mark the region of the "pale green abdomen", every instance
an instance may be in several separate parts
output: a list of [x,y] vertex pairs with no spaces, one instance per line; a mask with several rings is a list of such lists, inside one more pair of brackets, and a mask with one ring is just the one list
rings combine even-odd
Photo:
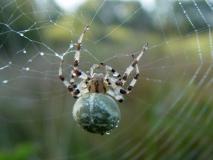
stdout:
[[73,116],[75,120],[81,126],[86,130],[93,133],[97,133],[102,134],[109,133],[113,128],[117,127],[120,119],[120,111],[118,106],[116,102],[109,96],[104,94],[98,93],[88,93],[79,98],[74,105],[73,112]]

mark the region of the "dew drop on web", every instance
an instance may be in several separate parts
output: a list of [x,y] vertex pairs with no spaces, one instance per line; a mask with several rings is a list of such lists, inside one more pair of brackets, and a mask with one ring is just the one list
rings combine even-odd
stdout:
[[29,59],[28,62],[31,63],[32,61],[32,59]]
[[22,38],[24,35],[23,33],[19,33],[19,34]]
[[26,71],[29,71],[31,69],[28,67],[23,67],[22,69]]
[[109,132],[104,133],[107,135],[108,135],[112,134]]
[[3,84],[7,84],[8,82],[8,80],[3,80],[2,82]]

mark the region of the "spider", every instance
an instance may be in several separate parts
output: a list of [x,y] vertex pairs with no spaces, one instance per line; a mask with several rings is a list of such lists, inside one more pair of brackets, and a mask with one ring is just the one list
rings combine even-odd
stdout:
[[[131,63],[126,69],[122,76],[121,74],[120,74],[114,69],[110,66],[104,63],[97,64],[93,64],[90,69],[90,73],[88,74],[87,74],[79,68],[80,57],[80,53],[82,45],[82,43],[85,33],[89,30],[89,26],[86,26],[80,36],[78,40],[74,45],[76,49],[74,57],[74,60],[71,72],[71,78],[69,81],[65,79],[65,77],[63,74],[63,58],[61,58],[61,60],[59,68],[59,77],[60,79],[74,98],[78,98],[86,94],[87,93],[99,93],[106,94],[112,97],[118,101],[119,102],[123,102],[124,98],[124,95],[126,95],[130,93],[135,85],[137,81],[139,76],[139,72],[138,61],[140,60],[144,53],[148,48],[148,43],[145,44],[142,49],[138,56],[136,56],[132,55],[133,59]],[[133,78],[130,82],[127,88],[125,89],[124,85],[125,85],[129,76],[135,69],[135,74]],[[94,70],[101,67],[105,69],[105,73],[95,73]],[[76,82],[76,78],[78,78],[82,80],[78,85]]]
[[[71,78],[68,82],[63,74],[63,63],[64,61],[62,56],[59,68],[59,77],[60,79],[74,98],[79,98],[75,103],[73,109],[73,116],[76,122],[86,130],[92,133],[98,133],[102,135],[105,134],[109,134],[112,129],[118,126],[120,119],[120,112],[119,108],[117,104],[114,100],[115,99],[119,102],[123,102],[124,96],[130,93],[135,85],[139,76],[139,71],[138,62],[148,48],[147,42],[143,47],[141,51],[138,56],[132,55],[133,59],[130,64],[122,75],[110,66],[104,63],[94,64],[92,65],[88,74],[83,71],[79,69],[80,53],[82,45],[83,38],[85,34],[89,29],[89,26],[86,26],[80,36],[78,40],[74,45],[76,49],[74,57],[74,60],[71,71]],[[125,86],[129,77],[129,76],[135,70],[135,75],[126,88]],[[94,70],[102,67],[105,71],[105,73],[95,73]],[[77,78],[81,80],[78,84],[76,81]]]

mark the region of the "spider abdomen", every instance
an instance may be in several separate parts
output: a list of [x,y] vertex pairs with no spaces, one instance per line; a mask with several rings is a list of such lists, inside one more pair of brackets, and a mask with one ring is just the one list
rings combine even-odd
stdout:
[[113,128],[117,127],[120,120],[120,112],[119,108],[117,104],[111,97],[104,94],[98,93],[88,93],[79,98],[76,102],[73,109],[73,116],[77,123],[86,130],[93,133],[98,133],[103,135],[104,134],[110,132]]

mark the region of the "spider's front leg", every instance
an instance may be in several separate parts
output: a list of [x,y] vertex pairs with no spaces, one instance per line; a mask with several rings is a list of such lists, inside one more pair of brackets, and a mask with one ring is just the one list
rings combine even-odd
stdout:
[[122,77],[122,79],[120,79],[115,83],[119,86],[124,86],[127,81],[128,78],[132,71],[135,69],[135,74],[133,78],[129,84],[129,86],[127,88],[126,92],[123,93],[126,94],[127,94],[131,92],[137,81],[139,76],[139,71],[138,62],[141,58],[145,52],[148,48],[148,43],[146,43],[143,47],[142,51],[140,53],[136,58],[133,56],[133,60],[132,62],[127,68]]
[[85,34],[89,29],[89,28],[88,24],[84,29],[79,38],[76,44],[75,43],[76,49],[74,57],[74,62],[73,66],[74,66],[71,72],[71,81],[69,82],[73,83],[72,82],[76,76],[77,77],[83,76],[83,78],[87,77],[87,75],[81,71],[79,70],[78,65],[79,67],[80,57],[81,46],[83,39],[83,38]]
[[[140,60],[144,53],[148,48],[148,44],[145,44],[141,52],[136,58],[133,55],[133,60],[131,64],[127,68],[122,77],[118,76],[119,77],[109,77],[110,85],[112,89],[108,91],[108,94],[112,96],[117,100],[120,102],[124,101],[123,100],[123,95],[129,94],[132,90],[136,83],[139,76],[139,72],[138,61]],[[125,89],[123,88],[129,76],[134,69],[135,69],[135,74],[133,78],[130,82],[127,88],[128,89]]]
[[82,43],[85,33],[89,30],[89,26],[87,25],[84,29],[79,38],[76,44],[75,43],[76,49],[76,50],[74,58],[74,64],[73,67],[74,65],[74,70],[78,70],[79,63],[80,59],[80,54]]
[[80,36],[76,44],[75,43],[76,49],[74,57],[74,60],[73,67],[71,71],[71,78],[69,83],[75,87],[71,87],[72,92],[74,97],[77,98],[80,94],[80,90],[81,90],[78,84],[77,87],[74,82],[76,77],[84,80],[87,80],[88,78],[87,74],[82,71],[78,68],[80,60],[80,56],[81,46],[83,39],[84,36],[86,32],[87,31],[89,30],[89,26],[86,26]]

